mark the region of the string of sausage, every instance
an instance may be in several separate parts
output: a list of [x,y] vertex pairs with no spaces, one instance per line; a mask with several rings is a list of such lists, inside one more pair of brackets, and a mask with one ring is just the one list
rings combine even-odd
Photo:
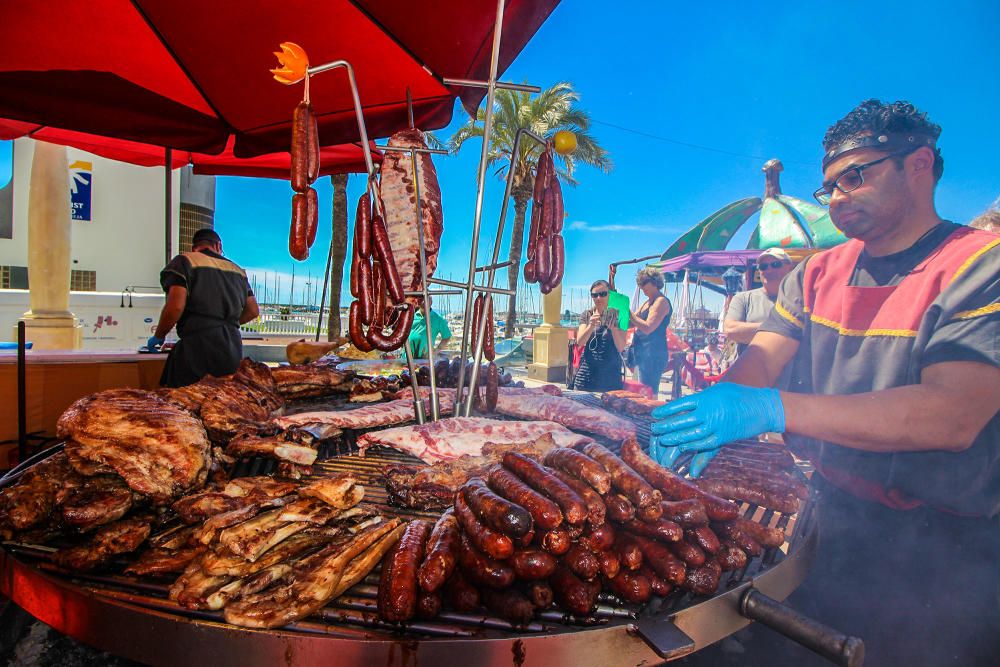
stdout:
[[372,211],[370,194],[366,192],[359,200],[355,224],[350,281],[351,293],[356,299],[351,305],[349,313],[349,332],[354,346],[365,352],[375,349],[388,352],[400,348],[409,334],[413,322],[414,306],[404,301],[404,292],[382,216]]
[[565,262],[564,242],[561,233],[563,224],[564,210],[561,188],[555,169],[551,146],[547,146],[540,158],[536,170],[528,246],[527,261],[524,267],[524,279],[530,283],[538,283],[543,294],[547,294],[560,284],[563,277]]
[[[487,412],[495,412],[499,391],[499,370],[494,362],[495,356],[495,344],[493,302],[492,295],[484,293],[478,293],[475,299],[473,307],[472,332],[472,347],[474,351],[479,343],[479,330],[483,329],[482,356],[489,361],[483,381],[478,384],[477,393],[480,387],[485,387],[485,396],[479,396],[479,405]],[[483,322],[485,318],[485,327]]]
[[320,153],[317,122],[309,100],[308,85],[308,77],[306,77],[305,97],[296,107],[293,115],[291,149],[291,166],[290,183],[295,193],[292,199],[292,215],[289,239],[289,251],[292,257],[300,261],[309,257],[309,249],[315,241],[318,221],[318,205],[317,192],[310,186],[319,175]]

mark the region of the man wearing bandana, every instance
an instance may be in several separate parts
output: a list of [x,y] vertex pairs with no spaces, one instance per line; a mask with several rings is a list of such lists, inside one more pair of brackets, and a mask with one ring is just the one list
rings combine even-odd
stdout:
[[[988,665],[1000,657],[1000,263],[1000,236],[942,220],[934,206],[934,190],[944,168],[937,142],[941,129],[909,103],[867,100],[830,128],[824,138],[823,185],[815,194],[850,241],[803,261],[783,282],[773,311],[721,384],[655,410],[651,453],[665,466],[692,452],[691,470],[698,475],[723,443],[772,431],[783,432],[790,447],[813,463],[820,548],[806,580],[789,600],[795,608],[840,631],[864,639],[868,665]],[[792,647],[789,656],[772,664],[807,664],[816,657]],[[774,382],[788,364],[792,370],[791,391],[773,390]]]

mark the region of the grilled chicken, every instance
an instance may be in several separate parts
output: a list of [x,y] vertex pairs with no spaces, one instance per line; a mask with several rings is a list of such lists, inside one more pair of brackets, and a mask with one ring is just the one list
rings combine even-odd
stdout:
[[203,485],[207,476],[210,462],[209,442],[203,425],[187,411],[149,392],[135,389],[113,389],[92,394],[73,403],[57,421],[57,435],[67,439],[66,448],[71,461],[85,461],[114,469],[133,490],[148,497],[156,504],[163,504],[186,491]]

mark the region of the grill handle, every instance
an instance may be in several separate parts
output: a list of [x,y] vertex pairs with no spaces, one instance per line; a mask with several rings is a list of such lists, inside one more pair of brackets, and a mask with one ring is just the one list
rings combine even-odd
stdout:
[[741,597],[740,612],[745,617],[759,622],[795,641],[841,667],[860,667],[864,661],[864,642],[859,638],[845,635],[836,630],[816,621],[769,597],[752,587]]

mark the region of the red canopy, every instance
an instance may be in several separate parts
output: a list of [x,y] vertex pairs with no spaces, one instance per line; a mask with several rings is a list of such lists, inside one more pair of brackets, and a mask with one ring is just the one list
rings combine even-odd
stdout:
[[[165,166],[165,151],[163,147],[20,122],[0,119],[0,140],[7,140],[25,136],[55,144],[70,146],[107,158],[147,167]],[[274,153],[251,158],[238,158],[233,153],[233,141],[231,137],[226,150],[217,155],[174,150],[171,155],[171,169],[191,164],[196,174],[290,179],[290,156],[288,152]],[[360,144],[343,144],[323,147],[320,156],[320,175],[343,173],[362,173],[368,171]],[[371,147],[372,157],[375,162],[381,162],[381,154],[372,142]]]
[[[384,137],[408,125],[406,90],[412,94],[415,124],[426,131],[449,124],[455,95],[460,94],[467,109],[474,110],[485,92],[481,89],[448,89],[442,79],[487,77],[496,3],[489,0],[330,0],[320,3],[303,0],[218,0],[210,3],[199,0],[51,0],[33,3],[4,3],[0,11],[0,117],[207,154],[221,153],[234,134],[233,156],[243,158],[289,150],[291,112],[303,94],[301,85],[286,87],[274,81],[268,71],[278,63],[273,53],[282,41],[295,41],[307,51],[312,64],[346,59],[354,68],[370,138]],[[359,141],[346,73],[338,70],[312,78],[311,97],[319,119],[319,137],[324,146]],[[499,69],[508,66],[556,5],[559,0],[507,0]]]

